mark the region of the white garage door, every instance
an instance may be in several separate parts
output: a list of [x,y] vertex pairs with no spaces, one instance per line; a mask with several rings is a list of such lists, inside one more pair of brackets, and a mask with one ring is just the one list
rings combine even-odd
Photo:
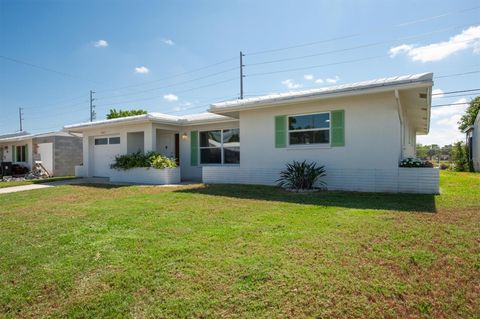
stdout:
[[110,167],[114,160],[115,156],[120,155],[120,137],[116,136],[112,136],[108,137],[95,137],[94,140],[93,175],[97,177],[109,177]]

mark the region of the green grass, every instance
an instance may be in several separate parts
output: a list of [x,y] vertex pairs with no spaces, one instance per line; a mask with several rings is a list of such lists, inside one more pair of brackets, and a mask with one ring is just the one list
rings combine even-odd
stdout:
[[140,187],[64,186],[11,194],[0,195],[0,314],[7,318],[36,318],[40,317],[69,318],[407,318],[479,318],[480,311],[480,174],[441,172],[441,196],[334,192],[305,194],[287,193],[273,187],[192,185],[176,188]]
[[10,182],[2,181],[0,179],[0,188],[4,188],[18,186],[28,185],[35,184],[39,184],[49,182],[66,180],[70,179],[74,179],[77,177],[71,176],[61,176],[59,177],[53,177],[41,179],[22,180],[18,181],[8,181]]

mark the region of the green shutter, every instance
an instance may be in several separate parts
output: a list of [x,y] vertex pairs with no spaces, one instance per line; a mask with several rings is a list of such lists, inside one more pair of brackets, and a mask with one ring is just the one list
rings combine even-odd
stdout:
[[12,162],[16,162],[16,146],[14,145],[12,145]]
[[332,111],[331,114],[331,147],[345,146],[345,132],[344,123],[345,121],[344,110],[340,110],[336,111]]
[[287,116],[284,115],[280,116],[275,116],[275,148],[285,148],[286,146],[286,117]]
[[28,144],[26,144],[25,147],[25,157],[24,162],[27,162],[28,164]]
[[198,131],[191,131],[191,166],[197,166],[198,164]]

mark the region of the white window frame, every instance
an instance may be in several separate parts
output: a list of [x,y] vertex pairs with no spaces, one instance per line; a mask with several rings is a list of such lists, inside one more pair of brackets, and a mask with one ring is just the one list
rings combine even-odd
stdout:
[[[216,166],[220,165],[237,166],[241,164],[239,163],[225,163],[224,160],[224,131],[227,130],[232,130],[236,129],[239,130],[241,129],[237,127],[238,128],[233,127],[235,128],[213,129],[199,131],[198,138],[198,163],[202,166]],[[214,146],[202,147],[201,144],[201,133],[210,132],[212,131],[220,131],[221,133],[220,138],[221,136],[220,146],[218,147]],[[220,150],[221,156],[221,162],[219,163],[202,163],[201,160],[201,150],[204,149],[215,149],[217,148],[221,149]],[[240,146],[238,146],[239,148],[240,150]]]
[[[20,163],[25,163],[29,160],[26,158],[27,156],[27,151],[26,153],[27,144],[22,144],[24,145],[15,145],[15,159],[11,162]],[[21,160],[17,160],[17,158],[18,154],[22,154],[25,153],[25,157]],[[18,147],[19,147],[25,151],[18,152]],[[22,157],[21,155],[20,157]]]
[[[121,137],[118,135],[108,135],[104,136],[94,136],[93,139],[93,145],[98,147],[110,145],[120,145],[121,143]],[[106,139],[107,141],[107,143],[105,144],[95,144],[95,141],[98,139]],[[118,143],[110,143],[110,138],[119,138],[120,140],[120,142]]]
[[[322,112],[318,112],[306,113],[287,115],[287,143],[288,147],[293,148],[300,148],[323,147],[329,147],[331,144],[331,111],[326,111]],[[316,128],[310,129],[290,130],[289,121],[290,117],[295,117],[309,115],[318,115],[321,114],[329,114],[328,128]],[[329,130],[329,143],[321,143],[299,144],[290,144],[290,132],[298,132],[317,131],[321,131],[324,130]]]

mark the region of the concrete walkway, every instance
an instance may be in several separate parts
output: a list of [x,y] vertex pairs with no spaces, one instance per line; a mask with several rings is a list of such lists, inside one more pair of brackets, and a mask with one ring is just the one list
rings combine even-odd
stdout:
[[102,184],[124,186],[129,186],[162,187],[176,187],[186,185],[190,185],[199,184],[199,182],[194,182],[188,181],[182,182],[178,184],[156,185],[145,184],[123,183],[110,183],[108,178],[93,177],[91,178],[80,178],[48,182],[37,184],[33,184],[0,188],[0,194],[12,193],[31,190],[39,189],[58,186],[64,185],[83,184]]
[[39,189],[58,186],[65,185],[79,184],[94,183],[108,183],[108,179],[98,178],[91,178],[87,179],[79,178],[71,179],[56,181],[34,184],[25,185],[0,188],[0,194],[12,193],[31,190]]

